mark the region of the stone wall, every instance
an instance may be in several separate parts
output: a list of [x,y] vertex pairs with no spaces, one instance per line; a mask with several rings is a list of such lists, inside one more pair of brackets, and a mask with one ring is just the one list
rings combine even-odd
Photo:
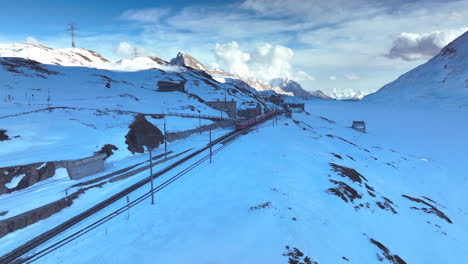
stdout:
[[69,175],[71,179],[76,180],[100,172],[104,170],[104,159],[108,156],[104,153],[99,153],[95,155],[90,157],[77,160],[58,161],[54,163],[56,167],[61,167],[66,168]]
[[64,198],[57,201],[35,209],[26,212],[1,221],[0,222],[0,238],[10,233],[28,226],[41,220],[45,219],[54,214],[69,206],[72,201]]
[[158,81],[157,86],[158,84],[158,91],[163,92],[171,92],[176,91],[180,92],[185,93],[185,85],[186,81],[185,80],[178,83],[171,82],[165,81]]
[[235,125],[236,121],[234,120],[225,120],[208,125],[199,127],[199,128],[188,130],[180,132],[170,133],[170,132],[166,134],[166,140],[169,142],[173,142],[173,141],[185,138],[191,135],[196,133],[200,133],[219,128],[224,128]]
[[237,116],[237,105],[235,101],[222,101],[218,100],[218,101],[205,102],[207,105],[213,108],[221,111],[225,111],[228,115],[229,117],[236,118]]

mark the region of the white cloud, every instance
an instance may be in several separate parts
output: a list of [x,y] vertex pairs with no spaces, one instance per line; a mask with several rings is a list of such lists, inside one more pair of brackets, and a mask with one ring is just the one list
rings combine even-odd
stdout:
[[268,43],[260,44],[251,52],[245,51],[237,42],[233,41],[225,44],[216,44],[214,50],[216,61],[214,66],[239,75],[247,77],[254,77],[257,79],[264,81],[269,81],[275,78],[286,78],[298,81],[309,80],[315,80],[312,76],[303,71],[293,72],[291,63],[294,53],[290,48],[279,45],[272,45]]
[[329,80],[333,81],[337,80],[337,77],[335,76],[329,76]]
[[401,33],[394,41],[392,47],[386,57],[393,58],[400,58],[407,61],[416,60],[427,59],[437,55],[442,48],[466,31],[468,27],[460,30],[440,31],[436,31],[428,33],[419,34],[415,33]]
[[260,79],[266,80],[270,80],[274,78],[283,77],[291,77],[291,60],[294,54],[291,49],[283,46],[278,45],[274,46],[270,44],[260,44],[255,50],[252,54],[251,67],[251,71]]
[[154,55],[154,53],[146,48],[140,47],[135,46],[127,42],[120,42],[114,53],[118,56],[121,57],[127,57],[127,58],[135,56],[135,52],[137,53],[136,55],[139,56],[149,56]]
[[298,71],[295,75],[294,73],[293,80],[300,82],[303,81],[314,81],[315,79],[314,77],[303,71]]
[[122,19],[139,22],[150,23],[155,22],[159,22],[164,16],[168,15],[170,11],[169,9],[161,8],[150,8],[146,9],[134,9],[126,10],[121,16]]
[[248,62],[251,58],[250,53],[245,53],[237,42],[233,41],[225,44],[221,44],[217,43],[214,49],[215,56],[217,61],[220,65],[222,67],[229,72],[238,74],[242,76],[250,76],[250,72]]
[[357,90],[347,88],[343,89],[333,88],[332,92],[328,93],[328,95],[334,98],[341,100],[359,100],[363,98],[365,96],[371,93],[375,92],[375,90],[365,91],[355,91]]
[[40,43],[37,39],[31,36],[29,36],[26,38],[26,42],[30,44],[39,45]]
[[360,78],[361,77],[354,73],[348,73],[344,75],[345,78],[349,80],[359,80]]

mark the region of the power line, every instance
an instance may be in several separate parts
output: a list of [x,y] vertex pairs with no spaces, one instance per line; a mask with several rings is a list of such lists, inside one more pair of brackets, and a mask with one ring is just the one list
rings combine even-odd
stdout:
[[137,57],[140,55],[138,51],[138,48],[135,47],[134,50],[133,54],[135,59]]
[[77,31],[78,29],[74,23],[70,23],[70,28],[67,30],[70,31],[72,42],[72,48],[75,48],[76,47],[75,42],[76,29]]

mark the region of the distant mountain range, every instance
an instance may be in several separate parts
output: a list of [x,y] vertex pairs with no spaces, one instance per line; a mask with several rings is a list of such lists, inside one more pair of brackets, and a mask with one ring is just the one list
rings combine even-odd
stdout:
[[188,54],[183,52],[179,52],[176,57],[169,62],[174,65],[184,66],[203,71],[211,75],[216,79],[223,80],[228,83],[229,83],[247,88],[253,88],[259,92],[265,92],[272,91],[278,94],[293,96],[304,98],[316,97],[324,99],[333,99],[319,90],[310,92],[303,89],[300,84],[292,80],[278,78],[273,80],[269,83],[265,83],[253,78],[250,78],[227,72],[220,70],[210,70],[200,62]]

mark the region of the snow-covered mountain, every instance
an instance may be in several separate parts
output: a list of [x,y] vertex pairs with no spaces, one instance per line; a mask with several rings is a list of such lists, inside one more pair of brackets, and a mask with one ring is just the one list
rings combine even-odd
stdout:
[[332,98],[328,96],[320,90],[312,91],[311,92],[304,90],[300,84],[295,81],[287,79],[280,78],[276,78],[276,79],[271,80],[269,84],[272,87],[277,87],[286,92],[289,92],[294,94],[294,96],[305,98],[316,97],[324,99],[332,99]]
[[[2,44],[0,56],[0,89],[2,93],[0,104],[0,130],[6,130],[11,140],[0,142],[0,167],[42,161],[82,158],[90,155],[104,144],[112,144],[118,146],[123,156],[127,155],[124,136],[133,117],[136,113],[157,114],[171,112],[187,114],[200,114],[219,117],[223,114],[207,105],[204,101],[229,100],[236,100],[238,109],[246,108],[258,101],[252,94],[229,84],[221,84],[203,72],[182,66],[173,65],[156,57],[140,57],[112,62],[94,52],[83,49],[64,49],[57,50],[37,45],[17,44]],[[158,91],[158,81],[174,83],[183,83],[185,92],[162,93]],[[36,144],[38,138],[47,141],[47,144]],[[75,148],[75,151],[59,151],[64,148]],[[49,153],[46,155],[31,155],[31,153]],[[24,120],[28,120],[27,131],[24,126]],[[46,123],[48,128],[44,129]],[[168,131],[178,128],[174,127]]]
[[402,104],[415,103],[440,103],[468,107],[468,31],[459,37],[442,49],[439,54],[424,64],[404,74],[394,81],[384,86],[375,93],[367,96],[362,100],[377,102],[388,102],[392,103],[399,102]]
[[174,65],[184,66],[203,71],[211,75],[216,79],[222,82],[229,83],[238,87],[251,90],[263,93],[267,93],[272,91],[278,94],[292,96],[296,96],[302,98],[308,98],[315,97],[325,99],[332,99],[332,98],[319,90],[313,91],[305,91],[297,81],[280,78],[276,78],[267,83],[261,81],[254,78],[242,76],[224,71],[219,69],[210,69],[188,54],[183,52],[179,52],[176,57],[169,62]]
[[170,63],[174,65],[184,66],[203,71],[208,72],[209,70],[201,63],[190,55],[183,52],[179,52],[176,57],[171,60]]
[[30,59],[45,64],[52,64],[64,66],[76,66],[97,67],[102,64],[109,63],[111,62],[99,54],[93,51],[81,48],[54,49],[40,45],[25,43],[0,43],[0,57],[13,57]]
[[[52,253],[43,256],[40,263],[160,263],[286,263],[309,264],[363,263],[408,264],[463,263],[468,257],[468,220],[466,164],[467,129],[466,117],[468,109],[439,109],[430,104],[417,109],[412,101],[433,98],[438,101],[461,102],[465,90],[460,85],[466,78],[466,43],[457,40],[442,51],[439,56],[363,101],[310,100],[305,102],[305,111],[262,123],[255,131],[223,144],[226,148],[215,155],[212,163],[203,163],[157,194],[157,203],[144,201]],[[134,115],[138,113],[150,114],[149,121],[160,128],[163,121],[157,118],[158,114],[170,112],[216,115],[221,113],[203,103],[226,97],[242,103],[255,102],[256,98],[249,90],[252,86],[228,73],[217,72],[226,83],[216,82],[192,61],[187,65],[172,64],[155,57],[142,57],[114,62],[96,61],[83,68],[79,56],[66,62],[69,67],[52,64],[75,55],[37,47],[41,56],[31,53],[23,58],[8,48],[9,56],[0,58],[0,91],[6,95],[0,102],[0,130],[6,140],[0,141],[0,167],[46,161],[79,158],[90,155],[105,144],[113,144],[120,148],[106,162],[105,172],[78,181],[57,175],[46,181],[12,193],[0,195],[0,221],[53,201],[63,199],[65,190],[79,190],[81,184],[87,189],[67,208],[49,217],[0,238],[0,256],[149,175],[147,170],[116,181],[100,180],[103,175],[148,163],[145,155],[131,155],[126,149],[124,139]],[[175,156],[207,145],[208,135],[203,133],[168,144]],[[128,203],[121,199],[45,244],[44,248]],[[184,82],[187,92],[160,93],[155,91],[159,81]],[[168,130],[197,127],[199,120],[187,121],[166,117]],[[367,133],[358,132],[349,127],[354,120],[366,120]],[[127,196],[132,201],[149,191],[146,186]],[[171,174],[154,179],[156,186],[167,181]],[[375,104],[373,100],[403,103],[396,109],[393,104]],[[232,128],[213,131],[216,136],[231,132]],[[164,156],[163,147],[154,150],[155,158]],[[22,178],[14,178],[6,184],[12,186],[19,184]],[[158,170],[168,166],[163,161],[154,168]]]

